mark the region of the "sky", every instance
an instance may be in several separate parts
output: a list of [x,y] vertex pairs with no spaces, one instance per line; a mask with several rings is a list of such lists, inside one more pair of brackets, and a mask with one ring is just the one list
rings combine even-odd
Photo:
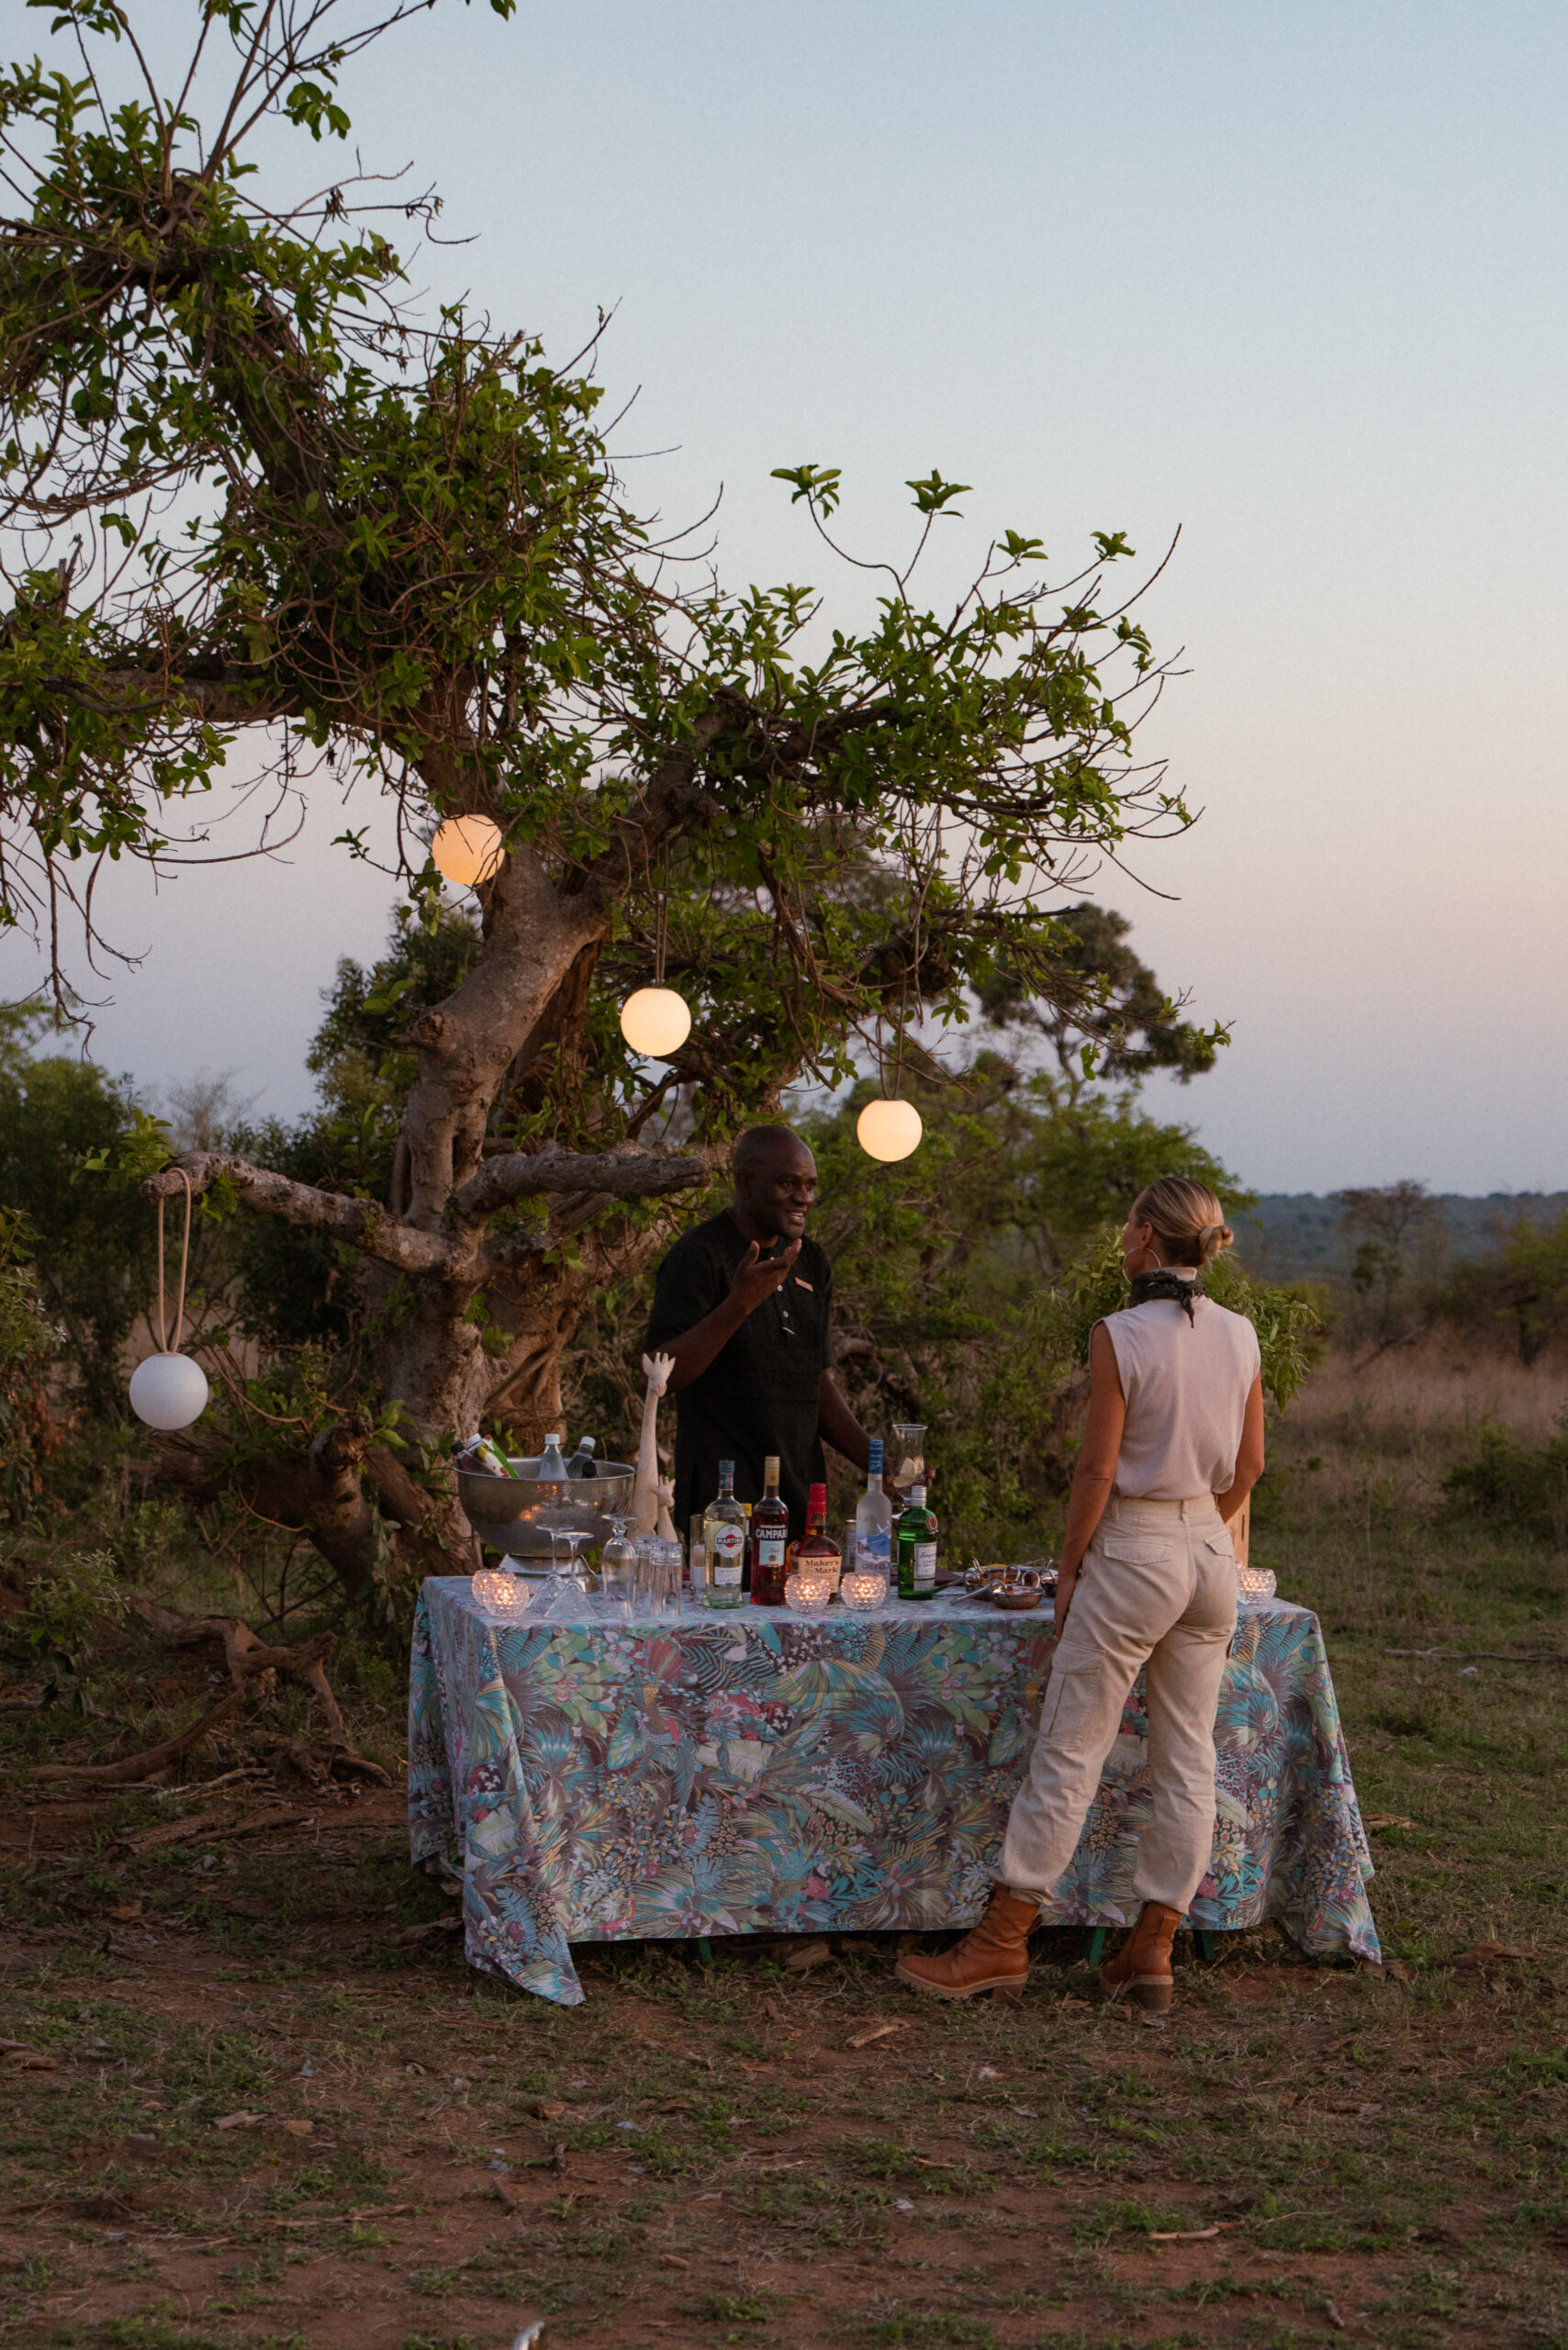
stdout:
[[[1565,375],[1568,15],[1558,6],[1229,5],[799,0],[786,10],[730,0],[589,0],[550,11],[523,0],[512,24],[444,0],[350,71],[343,90],[366,162],[442,190],[442,234],[477,241],[422,256],[417,282],[537,331],[564,361],[613,308],[600,368],[613,401],[639,393],[620,439],[641,499],[684,521],[721,495],[718,562],[728,581],[809,579],[858,617],[862,589],[834,573],[770,468],[809,459],[845,469],[845,533],[878,555],[909,543],[908,479],[933,467],[974,486],[930,582],[935,592],[994,528],[1027,530],[1074,570],[1094,529],[1123,530],[1150,564],[1182,535],[1143,611],[1158,647],[1183,657],[1147,735],[1203,820],[1181,843],[1142,848],[1096,883],[1166,984],[1235,1037],[1213,1076],[1145,1092],[1259,1190],[1316,1191],[1414,1176],[1452,1192],[1568,1188],[1568,924]],[[291,1115],[311,1100],[302,1056],[339,956],[374,957],[389,923],[389,885],[328,845],[344,817],[328,798],[287,858],[184,874],[153,895],[140,877],[115,877],[108,926],[145,959],[111,983],[92,1050],[151,1087],[220,1069],[263,1109]],[[343,165],[279,131],[264,151],[275,185],[320,184]],[[35,984],[29,949],[0,946],[0,996]],[[160,38],[183,17],[160,0]]]

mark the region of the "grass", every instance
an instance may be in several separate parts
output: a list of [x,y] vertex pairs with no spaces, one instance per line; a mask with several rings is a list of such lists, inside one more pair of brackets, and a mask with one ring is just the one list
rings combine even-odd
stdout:
[[[1214,1970],[1183,1965],[1178,2005],[1162,2029],[1095,2005],[1074,1936],[1050,1935],[1023,2005],[924,2009],[891,1976],[896,1937],[858,1937],[803,1980],[756,1943],[716,1944],[711,1969],[680,1946],[597,1947],[578,1953],[588,2003],[558,2010],[467,1970],[453,1936],[400,1946],[397,1934],[449,1911],[440,1887],[407,1870],[398,1796],[310,1797],[311,1822],[274,1837],[205,1836],[135,1857],[116,1838],[161,1816],[146,1795],[81,1807],[39,1801],[23,1780],[6,1811],[3,2033],[54,2057],[53,2071],[0,2070],[0,2344],[43,2350],[492,2350],[541,2313],[553,2348],[748,2342],[806,2350],[950,2344],[1008,2350],[1306,2350],[1338,2335],[1378,2350],[1542,2350],[1568,2339],[1568,1972],[1562,1953],[1563,1671],[1495,1662],[1484,1651],[1566,1654],[1564,1558],[1551,1546],[1444,1513],[1440,1481],[1488,1414],[1549,1432],[1562,1381],[1398,1357],[1358,1377],[1331,1360],[1273,1436],[1255,1546],[1324,1622],[1361,1796],[1374,1829],[1376,1918],[1404,1979],[1305,1964],[1277,1931],[1235,1938]],[[83,1751],[129,1739],[137,1676],[173,1671],[132,1628],[102,1645],[99,1717],[50,1726],[48,1740]],[[185,1718],[205,1697],[205,1665],[185,1656],[168,1708]],[[847,2039],[889,2016],[913,2028],[857,2052]],[[387,1691],[364,1675],[367,1737],[386,1720]],[[1524,1954],[1450,1964],[1483,1942]],[[20,1718],[23,1753],[41,1751],[37,1718]],[[241,1740],[201,1774],[249,1759]]]

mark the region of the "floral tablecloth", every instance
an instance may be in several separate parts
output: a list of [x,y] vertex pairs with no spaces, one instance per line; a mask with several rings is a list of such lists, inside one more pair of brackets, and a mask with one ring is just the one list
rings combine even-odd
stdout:
[[[963,1927],[980,1916],[1012,1796],[1025,1766],[1054,1641],[1048,1615],[1001,1615],[982,1603],[945,1600],[812,1619],[752,1608],[635,1621],[575,1593],[502,1623],[476,1605],[465,1577],[426,1582],[413,1631],[408,1786],[415,1863],[444,1854],[463,1870],[468,1960],[565,2005],[582,1999],[569,1943],[631,1939]],[[1227,1930],[1277,1918],[1310,1954],[1380,1955],[1365,1886],[1372,1873],[1319,1624],[1308,1610],[1274,1601],[1244,1606],[1219,1702],[1216,1830],[1211,1869],[1191,1908],[1194,1925]],[[1119,1924],[1131,1917],[1135,1843],[1148,1809],[1142,1681],[1132,1695],[1075,1857],[1045,1915],[1059,1923]]]

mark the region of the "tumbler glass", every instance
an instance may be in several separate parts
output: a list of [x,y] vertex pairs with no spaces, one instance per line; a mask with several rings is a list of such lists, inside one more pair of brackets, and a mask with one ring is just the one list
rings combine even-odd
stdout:
[[636,1612],[655,1617],[678,1613],[683,1561],[682,1548],[678,1541],[654,1536],[642,1538],[637,1541]]

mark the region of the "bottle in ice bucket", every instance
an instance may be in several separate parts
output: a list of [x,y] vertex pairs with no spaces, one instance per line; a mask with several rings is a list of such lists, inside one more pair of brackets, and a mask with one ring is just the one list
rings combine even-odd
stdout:
[[537,1482],[566,1481],[568,1475],[567,1465],[560,1450],[564,1432],[545,1435],[543,1451],[540,1459],[537,1473]]
[[857,1505],[857,1518],[856,1564],[857,1572],[881,1573],[892,1579],[892,1505],[883,1488],[883,1441],[870,1438],[868,1485]]
[[503,1476],[510,1479],[514,1474],[509,1460],[494,1441],[476,1432],[456,1448],[459,1467],[466,1472]]
[[829,1583],[829,1601],[837,1595],[842,1572],[842,1553],[826,1532],[827,1498],[825,1483],[812,1483],[809,1489],[806,1534],[789,1548],[786,1563],[787,1577],[802,1572],[821,1577]]
[[745,1512],[734,1494],[734,1464],[732,1460],[719,1462],[720,1492],[704,1515],[704,1535],[707,1572],[703,1603],[710,1610],[737,1607],[744,1604],[743,1575],[746,1538]]
[[910,1489],[909,1504],[898,1522],[898,1589],[900,1599],[921,1600],[933,1598],[935,1594],[936,1543],[935,1528],[925,1504],[925,1487],[917,1483]]
[[566,1463],[566,1476],[575,1480],[595,1477],[597,1473],[597,1465],[595,1460],[596,1440],[584,1437]]
[[750,1598],[752,1605],[778,1606],[784,1604],[784,1586],[789,1533],[789,1511],[778,1496],[779,1459],[769,1455],[764,1464],[765,1494],[753,1507],[750,1523],[751,1562]]

